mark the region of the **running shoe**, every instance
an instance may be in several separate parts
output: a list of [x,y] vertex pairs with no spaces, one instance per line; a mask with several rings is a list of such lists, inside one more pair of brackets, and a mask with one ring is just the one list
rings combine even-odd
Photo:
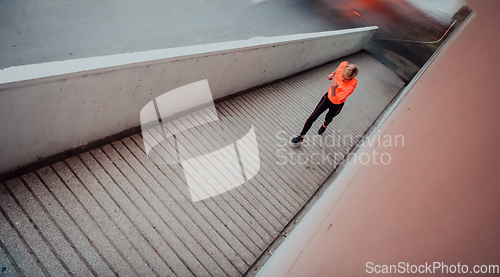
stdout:
[[321,135],[325,132],[326,128],[326,127],[322,125],[318,131],[318,134]]
[[296,137],[291,140],[292,143],[297,144],[303,141],[304,137],[299,135],[299,136]]

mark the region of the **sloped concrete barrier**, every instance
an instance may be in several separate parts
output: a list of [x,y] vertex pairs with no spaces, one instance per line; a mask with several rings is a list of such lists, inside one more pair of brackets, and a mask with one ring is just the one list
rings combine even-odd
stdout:
[[[207,79],[214,100],[235,93],[279,79],[363,49],[378,28],[374,26],[346,30],[274,37],[263,37],[242,41],[227,42],[89,58],[13,67],[0,70],[0,169],[2,173],[73,148],[113,135],[140,125],[140,112],[144,105],[164,93],[197,81]],[[178,106],[189,107],[190,102],[196,102],[187,94]]]

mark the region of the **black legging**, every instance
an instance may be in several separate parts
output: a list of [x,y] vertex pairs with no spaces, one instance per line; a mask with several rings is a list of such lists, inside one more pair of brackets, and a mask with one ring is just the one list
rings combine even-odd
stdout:
[[300,135],[303,136],[308,132],[312,125],[315,120],[327,109],[330,109],[326,115],[325,120],[323,126],[328,126],[331,122],[334,117],[339,114],[344,104],[345,103],[337,104],[333,104],[328,98],[327,94],[325,94],[317,106],[314,111],[306,121]]

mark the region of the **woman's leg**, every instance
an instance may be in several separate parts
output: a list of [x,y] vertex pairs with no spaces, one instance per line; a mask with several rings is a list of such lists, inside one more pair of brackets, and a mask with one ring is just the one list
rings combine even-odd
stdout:
[[342,109],[344,104],[345,103],[338,104],[334,104],[332,103],[329,108],[329,110],[325,117],[325,120],[323,124],[323,128],[324,126],[325,128],[330,124],[334,117],[338,115]]
[[310,116],[306,121],[300,134],[300,136],[304,136],[308,131],[311,127],[314,121],[332,104],[328,98],[326,93],[322,98],[313,112]]

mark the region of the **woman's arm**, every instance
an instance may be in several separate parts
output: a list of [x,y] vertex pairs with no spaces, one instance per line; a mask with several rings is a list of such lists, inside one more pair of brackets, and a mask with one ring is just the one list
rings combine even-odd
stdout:
[[331,80],[332,80],[335,74],[335,70],[332,74],[328,75],[328,79]]
[[337,82],[332,82],[330,86],[331,92],[332,92],[332,96],[335,97],[336,95],[336,90],[338,87],[338,86]]

